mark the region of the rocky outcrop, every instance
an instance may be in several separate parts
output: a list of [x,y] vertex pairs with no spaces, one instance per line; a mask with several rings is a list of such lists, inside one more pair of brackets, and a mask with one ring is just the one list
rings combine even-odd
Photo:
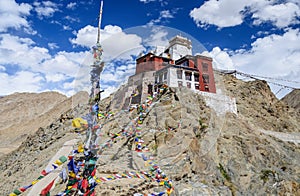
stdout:
[[228,95],[236,98],[236,102],[239,116],[243,116],[250,122],[266,130],[270,130],[280,132],[300,132],[300,126],[298,126],[300,119],[300,115],[296,113],[292,110],[283,102],[277,99],[270,89],[266,81],[258,80],[246,82],[239,80],[234,77],[230,75],[224,75],[224,82]]
[[290,107],[294,109],[298,112],[299,115],[300,113],[300,89],[294,89],[293,91],[288,94],[284,97],[282,99],[283,103],[284,102]]
[[[142,138],[149,151],[144,153],[155,161],[168,178],[172,180],[175,189],[172,195],[298,195],[300,190],[300,148],[297,141],[290,142],[288,138],[292,135],[299,132],[299,116],[271,93],[267,84],[263,81],[244,82],[230,76],[222,76],[228,95],[236,98],[238,114],[229,113],[218,116],[215,111],[207,106],[203,97],[185,88],[170,88],[149,110],[141,126]],[[21,147],[0,160],[0,185],[1,189],[0,195],[6,195],[15,188],[29,183],[38,177],[40,172],[60,146],[66,141],[78,137],[84,137],[73,133],[70,124],[72,118],[84,115],[88,110],[87,105],[77,105],[74,109],[63,114],[64,120],[60,118],[47,127],[41,128],[22,143]],[[99,158],[96,176],[100,177],[112,174],[134,171],[148,171],[149,167],[143,160],[138,152],[134,151],[135,147],[134,137],[122,137],[110,143],[110,147],[105,149]],[[143,179],[132,178],[109,181],[100,183],[96,188],[97,195],[133,195],[138,192],[144,194],[166,190],[155,182]],[[113,134],[129,127],[128,125],[138,115],[136,109],[130,112],[122,110],[113,110],[116,115],[109,119],[101,119],[103,125],[99,144],[105,143]],[[115,96],[111,96],[100,103],[101,111],[110,111]],[[64,189],[66,185],[61,183],[50,193],[54,194]]]

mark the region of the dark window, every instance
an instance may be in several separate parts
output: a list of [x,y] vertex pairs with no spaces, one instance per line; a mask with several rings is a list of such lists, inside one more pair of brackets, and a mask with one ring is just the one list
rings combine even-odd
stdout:
[[192,74],[187,72],[185,74],[185,79],[189,81],[191,81],[192,77]]
[[158,76],[155,76],[155,83],[158,83]]
[[167,72],[164,72],[164,80],[167,80]]
[[205,91],[209,91],[209,88],[206,84],[205,87]]
[[177,77],[178,79],[182,79],[182,70],[177,70]]
[[189,62],[188,61],[184,61],[181,65],[181,66],[188,67],[189,66]]
[[144,58],[143,62],[146,62],[147,60],[148,59]]
[[195,89],[198,90],[199,90],[199,84],[195,84]]
[[203,77],[203,82],[207,84],[209,83],[209,75],[204,74]]
[[191,88],[191,83],[189,82],[187,82],[187,87],[190,88]]
[[178,81],[178,87],[182,87],[183,85],[184,84],[180,81]]
[[194,80],[195,82],[199,82],[199,74],[194,74]]
[[152,97],[153,93],[153,85],[152,84],[148,84],[148,95],[149,93]]
[[161,83],[163,80],[163,75],[161,73],[159,76],[159,82]]
[[202,63],[202,70],[206,72],[208,71],[208,64],[203,62]]

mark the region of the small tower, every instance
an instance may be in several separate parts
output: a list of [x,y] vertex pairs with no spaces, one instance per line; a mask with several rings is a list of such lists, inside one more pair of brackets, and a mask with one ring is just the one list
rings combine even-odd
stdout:
[[174,37],[169,41],[169,45],[166,51],[166,53],[169,53],[172,60],[177,60],[187,55],[192,55],[192,44],[191,40],[188,39],[184,37],[178,35]]

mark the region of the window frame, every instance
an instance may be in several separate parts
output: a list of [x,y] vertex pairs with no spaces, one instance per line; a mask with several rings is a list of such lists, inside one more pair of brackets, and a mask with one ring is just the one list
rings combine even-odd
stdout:
[[203,74],[202,76],[203,80],[204,85],[205,84],[209,84],[210,80],[209,82],[210,79],[208,74]]
[[185,72],[185,80],[190,81],[192,81],[192,73],[190,72]]
[[209,64],[205,62],[202,62],[202,71],[204,72],[208,72],[209,68]]
[[[182,70],[176,70],[177,78],[178,79],[182,79]],[[179,72],[180,72],[180,73],[179,74]]]

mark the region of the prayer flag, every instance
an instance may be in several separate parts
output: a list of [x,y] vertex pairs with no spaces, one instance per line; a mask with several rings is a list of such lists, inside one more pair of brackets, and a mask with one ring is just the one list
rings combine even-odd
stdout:
[[77,166],[76,166],[73,157],[68,164],[68,168],[70,172],[71,171],[75,173],[76,174],[77,174],[79,170]]
[[65,156],[61,156],[59,159],[62,163],[66,162],[68,160]]
[[17,189],[16,188],[13,192],[14,194],[19,195],[22,193]]
[[41,191],[40,196],[47,196],[49,194],[52,187],[55,181],[55,178],[48,186]]

